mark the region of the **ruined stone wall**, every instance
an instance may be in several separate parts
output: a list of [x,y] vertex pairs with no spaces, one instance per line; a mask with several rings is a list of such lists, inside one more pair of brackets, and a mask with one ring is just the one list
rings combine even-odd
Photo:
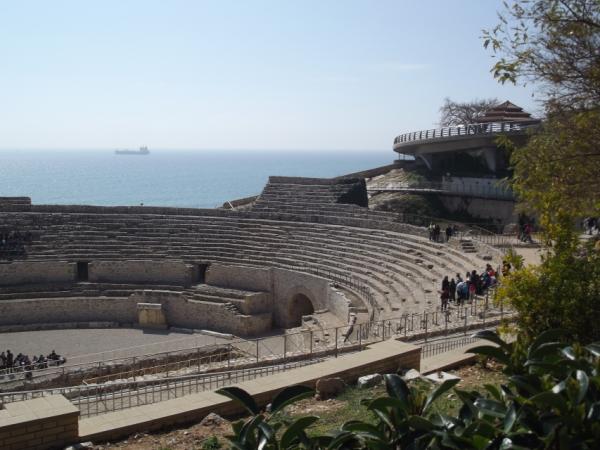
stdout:
[[206,283],[213,285],[241,289],[266,291],[272,293],[272,302],[273,322],[276,327],[287,327],[296,322],[292,303],[295,295],[302,294],[309,298],[315,310],[321,310],[328,309],[344,321],[348,317],[349,305],[346,298],[340,294],[336,294],[331,286],[331,282],[324,278],[309,274],[274,268],[268,269],[219,264],[211,264],[206,275]]
[[192,329],[206,329],[245,336],[254,336],[266,333],[271,329],[272,322],[270,313],[251,315],[236,314],[227,309],[225,304],[187,300],[183,295],[169,291],[151,290],[137,291],[131,296],[133,303],[159,303],[163,305],[168,325],[173,326]]
[[171,260],[127,260],[123,261],[94,261],[89,264],[89,282],[131,283],[167,284],[170,285],[187,286],[192,283],[193,271],[193,267],[181,261]]
[[70,283],[75,280],[76,270],[76,264],[63,261],[40,262],[19,261],[5,264],[0,264],[0,286],[24,284],[29,284],[42,283],[46,284],[59,283]]

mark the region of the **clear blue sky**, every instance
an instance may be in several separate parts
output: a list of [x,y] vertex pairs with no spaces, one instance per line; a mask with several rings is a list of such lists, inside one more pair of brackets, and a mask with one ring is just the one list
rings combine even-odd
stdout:
[[480,42],[481,28],[494,26],[501,0],[339,1],[244,1],[110,0],[94,1],[0,1],[0,148],[134,148],[145,143],[152,148],[269,149],[390,149],[395,134],[435,126],[438,110],[445,96],[461,101],[491,96],[509,100],[529,109],[536,108],[530,89],[498,85],[489,72],[493,61]]

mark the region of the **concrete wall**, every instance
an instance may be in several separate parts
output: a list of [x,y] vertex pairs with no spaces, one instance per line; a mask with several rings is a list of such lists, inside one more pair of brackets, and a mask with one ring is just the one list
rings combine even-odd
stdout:
[[136,283],[163,284],[171,285],[186,286],[192,284],[193,270],[193,266],[186,264],[182,261],[166,260],[155,261],[143,260],[126,260],[122,261],[92,261],[89,265],[89,282]]
[[50,262],[33,262],[24,261],[20,262],[14,262],[6,264],[0,264],[0,286],[23,284],[48,283],[70,283],[75,280],[76,268],[75,264],[62,261]]

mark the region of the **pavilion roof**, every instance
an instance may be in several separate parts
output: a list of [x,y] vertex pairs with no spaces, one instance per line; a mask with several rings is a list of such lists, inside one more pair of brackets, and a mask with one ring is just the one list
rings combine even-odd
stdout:
[[509,101],[505,101],[487,111],[478,121],[482,123],[511,121],[515,122],[522,121],[530,121],[535,120],[531,115],[518,106]]

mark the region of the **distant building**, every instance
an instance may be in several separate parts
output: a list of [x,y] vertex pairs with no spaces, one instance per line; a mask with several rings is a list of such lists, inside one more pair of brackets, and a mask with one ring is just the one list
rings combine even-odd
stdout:
[[525,144],[530,128],[539,126],[540,120],[534,118],[518,106],[510,102],[506,101],[487,111],[478,123],[410,132],[397,136],[394,141],[394,151],[414,156],[417,161],[421,161],[429,170],[443,174],[450,173],[454,175],[482,176],[487,175],[502,175],[508,168],[508,162],[504,150],[497,147],[497,138],[501,135],[506,135],[517,145]]

